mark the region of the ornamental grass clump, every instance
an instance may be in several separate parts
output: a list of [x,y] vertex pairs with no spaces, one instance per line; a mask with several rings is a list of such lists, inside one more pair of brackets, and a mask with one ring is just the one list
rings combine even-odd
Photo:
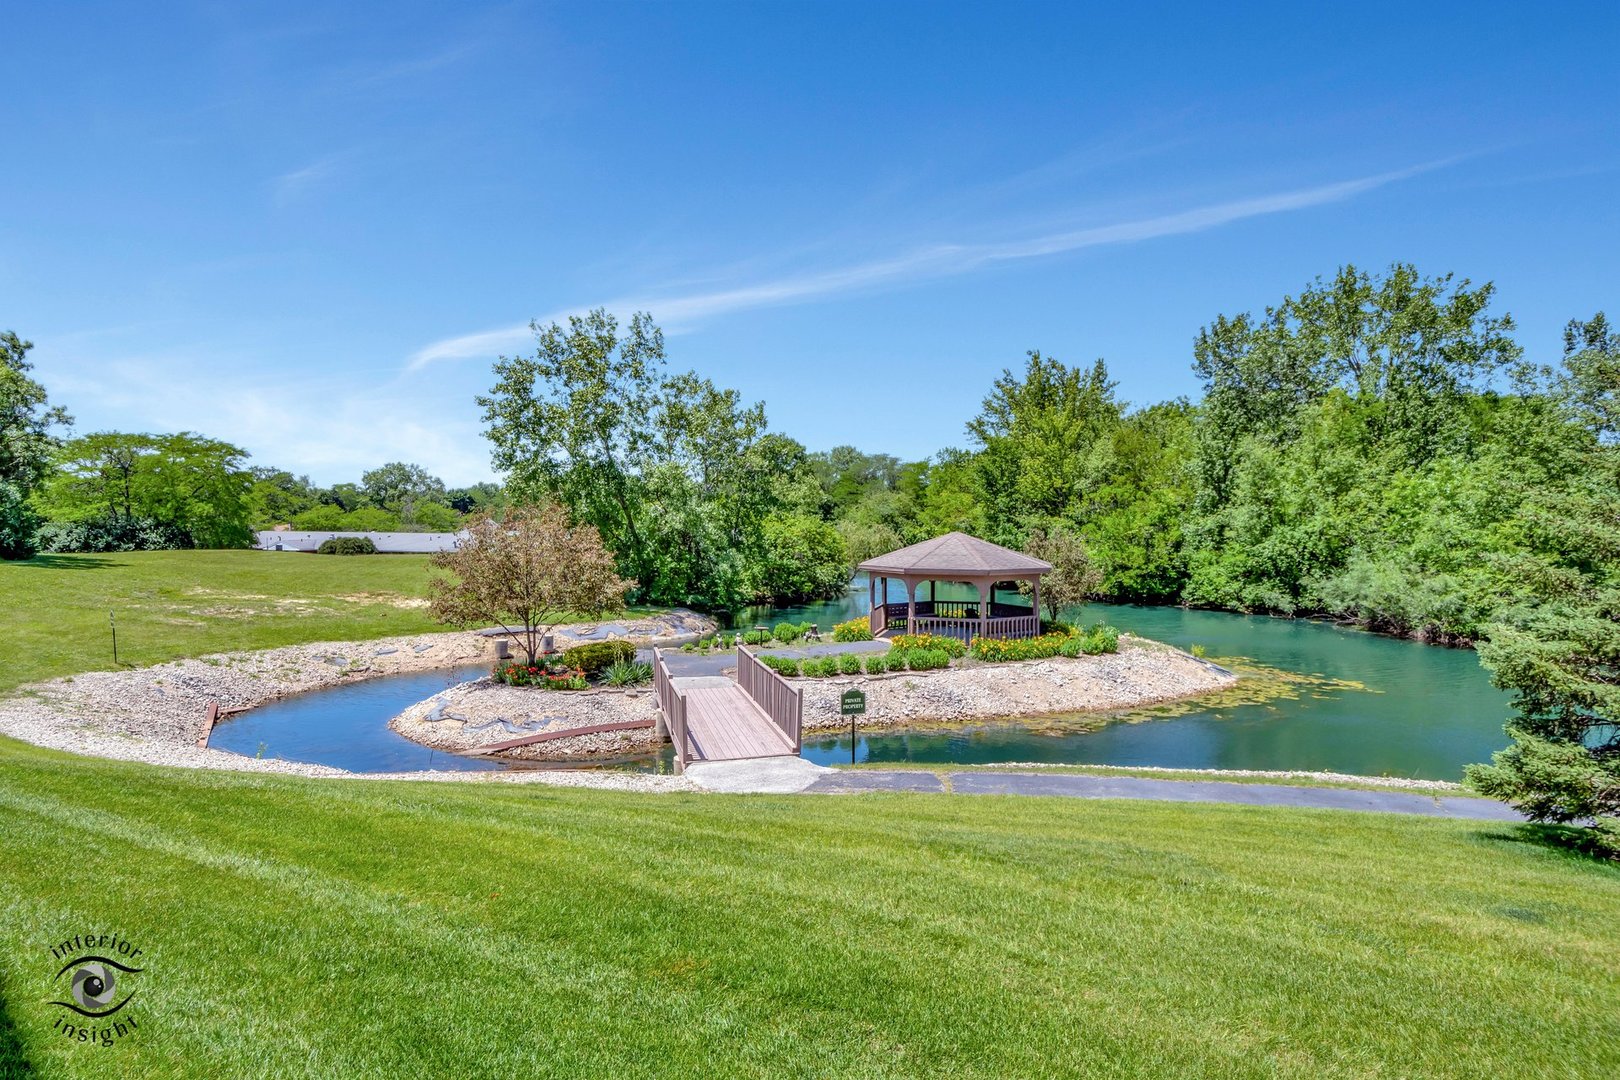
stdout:
[[862,673],[862,665],[861,656],[856,653],[845,653],[837,656],[840,674],[849,675],[856,675]]
[[891,667],[889,654],[877,653],[875,654],[868,654],[864,657],[863,664],[864,673],[868,675],[875,675],[887,673]]
[[808,658],[803,661],[802,668],[803,674],[807,677],[825,678],[840,675],[840,658],[835,655]]
[[949,653],[942,649],[932,648],[914,648],[907,651],[907,663],[910,670],[915,671],[921,671],[943,669],[949,667],[951,660]]
[[631,660],[615,662],[602,672],[602,682],[611,687],[631,687],[643,685],[651,682],[653,678],[653,669],[651,664]]
[[833,641],[838,642],[853,642],[874,640],[869,617],[861,616],[836,625],[833,629]]

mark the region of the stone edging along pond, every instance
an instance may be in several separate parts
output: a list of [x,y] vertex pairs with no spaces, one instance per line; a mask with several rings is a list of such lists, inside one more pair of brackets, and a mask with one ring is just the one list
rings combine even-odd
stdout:
[[[0,734],[79,754],[164,765],[333,777],[358,775],[327,766],[253,758],[195,745],[211,701],[229,713],[295,694],[359,679],[494,661],[492,640],[474,633],[443,633],[361,642],[328,642],[186,659],[132,671],[94,672],[28,685],[0,703]],[[1236,675],[1167,646],[1126,636],[1117,655],[963,667],[930,672],[792,680],[805,691],[805,731],[838,730],[848,722],[838,715],[837,696],[852,686],[868,687],[869,711],[862,725],[883,727],[1120,708],[1197,695],[1232,685]],[[441,698],[485,696],[478,715],[567,714],[563,728],[657,716],[651,690],[576,692],[511,688],[480,680],[429,699],[394,719],[394,729],[427,745],[463,750],[512,737],[494,727],[465,740],[451,738],[469,724],[452,721],[428,734],[423,718]],[[681,778],[618,773],[528,772],[429,772],[388,775],[487,782],[493,779],[663,790],[689,787]],[[644,731],[611,732],[557,740],[524,757],[574,760],[651,747],[651,727]],[[473,717],[447,705],[442,710]]]
[[[789,679],[803,693],[805,734],[846,730],[849,720],[840,715],[839,695],[852,688],[866,690],[869,703],[860,724],[866,729],[1031,718],[1049,714],[1115,710],[1172,701],[1232,687],[1239,677],[1224,668],[1159,643],[1125,635],[1118,654],[956,666],[931,671]],[[572,760],[619,756],[654,749],[657,705],[651,691],[552,691],[480,681],[451,688],[405,710],[389,724],[399,734],[437,750],[462,753],[526,734],[550,733],[594,724],[645,722],[646,728],[557,738],[508,750],[500,756],[523,760]],[[504,719],[513,727],[491,727]]]

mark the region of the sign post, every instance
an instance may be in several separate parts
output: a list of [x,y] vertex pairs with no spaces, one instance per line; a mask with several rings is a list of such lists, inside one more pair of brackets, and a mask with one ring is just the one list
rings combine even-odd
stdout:
[[850,689],[843,693],[840,700],[840,710],[842,715],[850,716],[851,732],[851,765],[856,764],[856,717],[866,712],[866,696],[864,692],[858,689]]

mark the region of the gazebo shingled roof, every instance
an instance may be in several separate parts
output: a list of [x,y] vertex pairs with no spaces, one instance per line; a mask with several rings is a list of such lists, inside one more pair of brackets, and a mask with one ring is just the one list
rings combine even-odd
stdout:
[[[960,532],[950,533],[864,561],[857,568],[868,573],[871,633],[879,637],[902,625],[908,633],[942,633],[954,636],[1031,637],[1040,633],[1039,608],[1040,578],[1054,569],[1049,563]],[[999,604],[996,597],[997,582],[1022,579],[1031,583],[1031,603],[1026,607]],[[979,597],[976,601],[939,600],[934,593],[937,581],[956,581],[973,585]],[[890,578],[904,582],[906,597],[904,605],[887,600]],[[929,583],[928,600],[919,602],[915,594],[918,585]]]
[[954,531],[938,537],[905,547],[860,563],[859,570],[897,575],[934,576],[944,579],[957,574],[979,577],[995,575],[1013,578],[1050,572],[1053,568],[1046,562],[958,531]]

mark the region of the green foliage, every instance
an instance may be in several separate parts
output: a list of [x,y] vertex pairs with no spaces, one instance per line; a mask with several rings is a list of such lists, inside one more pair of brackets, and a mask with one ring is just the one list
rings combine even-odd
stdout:
[[330,538],[322,542],[317,549],[317,553],[332,555],[373,555],[378,553],[375,543],[368,537],[343,536]]
[[[534,325],[537,349],[532,355],[500,358],[495,367],[497,382],[489,395],[480,397],[496,467],[509,475],[508,489],[519,500],[555,499],[577,519],[596,527],[626,573],[639,582],[639,596],[660,601],[732,610],[752,598],[766,554],[765,523],[775,515],[804,509],[799,493],[809,476],[802,445],[767,431],[763,405],[744,406],[735,390],[722,390],[693,373],[670,375],[665,368],[663,335],[648,315],[638,312],[624,329],[604,309],[569,318],[567,327]],[[819,559],[809,579],[773,581],[770,586],[820,588],[827,563]],[[818,553],[827,545],[825,536],[814,538]],[[790,547],[791,527],[779,539]]]
[[925,633],[893,635],[889,640],[892,648],[898,650],[925,649],[944,652],[951,658],[960,658],[968,654],[968,645],[960,639],[948,636]]
[[990,662],[1018,661],[1047,658],[1058,655],[1064,645],[1076,639],[1067,634],[1053,633],[1031,638],[1005,639],[984,637],[974,637],[970,643],[969,650],[974,659]]
[[802,515],[774,515],[765,521],[761,555],[756,565],[754,592],[756,598],[782,604],[842,596],[848,588],[852,568],[844,539],[837,529],[820,519]]
[[746,645],[761,646],[774,639],[771,631],[751,629],[739,635],[741,642]]
[[562,661],[567,667],[581,669],[587,676],[594,677],[601,675],[606,669],[618,663],[627,663],[634,660],[636,648],[633,643],[621,640],[599,641],[572,646],[562,652]]
[[786,677],[798,677],[801,673],[801,662],[795,658],[766,654],[762,654],[757,657],[761,663],[777,673]]
[[586,673],[576,668],[557,668],[542,664],[530,665],[514,662],[494,667],[491,678],[506,685],[518,687],[532,687],[544,690],[584,690],[590,688]]
[[45,387],[27,374],[33,367],[25,358],[34,345],[11,331],[0,332],[0,560],[26,558],[34,552],[33,536],[40,519],[29,501],[49,473],[52,453],[60,443],[52,429],[72,422],[63,409],[49,406]]
[[1057,634],[1072,635],[1076,633],[1076,628],[1073,624],[1059,620],[1047,620],[1043,619],[1040,623],[1040,633],[1045,634]]
[[865,654],[862,658],[864,673],[868,675],[884,674],[891,669],[891,655],[884,653]]
[[652,664],[630,660],[621,660],[613,663],[603,670],[601,678],[606,685],[614,687],[633,687],[652,683],[654,674]]
[[803,637],[811,630],[816,628],[815,622],[794,623],[790,621],[778,622],[772,631],[772,635],[776,641],[786,644],[797,641]]
[[[1057,620],[1059,611],[1083,605],[1103,583],[1103,572],[1093,562],[1081,537],[1076,533],[1061,526],[1032,528],[1029,532],[1023,546],[1024,553],[1048,563],[1054,569],[1041,580],[1041,596],[1050,619]],[[1033,596],[1033,584],[1022,580],[1018,587],[1027,595]]]
[[145,519],[189,540],[183,545],[207,548],[247,546],[251,542],[249,497],[254,481],[244,466],[246,452],[232,445],[188,432],[161,435],[100,432],[63,442],[53,456],[54,471],[37,494],[37,507],[50,521],[130,523]]
[[952,653],[940,648],[914,647],[890,651],[891,665],[903,657],[906,667],[913,671],[923,671],[947,668],[952,660]]
[[1117,653],[1120,634],[1117,628],[1100,623],[1091,627],[1080,637],[1083,652],[1090,655]]
[[834,642],[853,642],[873,640],[869,616],[860,616],[834,626],[832,635]]
[[836,656],[840,674],[849,675],[859,674],[863,671],[861,655],[856,653],[843,653]]
[[831,677],[840,674],[841,669],[839,656],[834,655],[826,655],[807,658],[802,661],[801,669],[804,676],[819,678]]
[[35,533],[35,546],[42,553],[94,553],[191,549],[193,545],[191,536],[180,527],[143,517],[131,518],[114,517],[110,515],[81,521],[53,521],[42,524]]

